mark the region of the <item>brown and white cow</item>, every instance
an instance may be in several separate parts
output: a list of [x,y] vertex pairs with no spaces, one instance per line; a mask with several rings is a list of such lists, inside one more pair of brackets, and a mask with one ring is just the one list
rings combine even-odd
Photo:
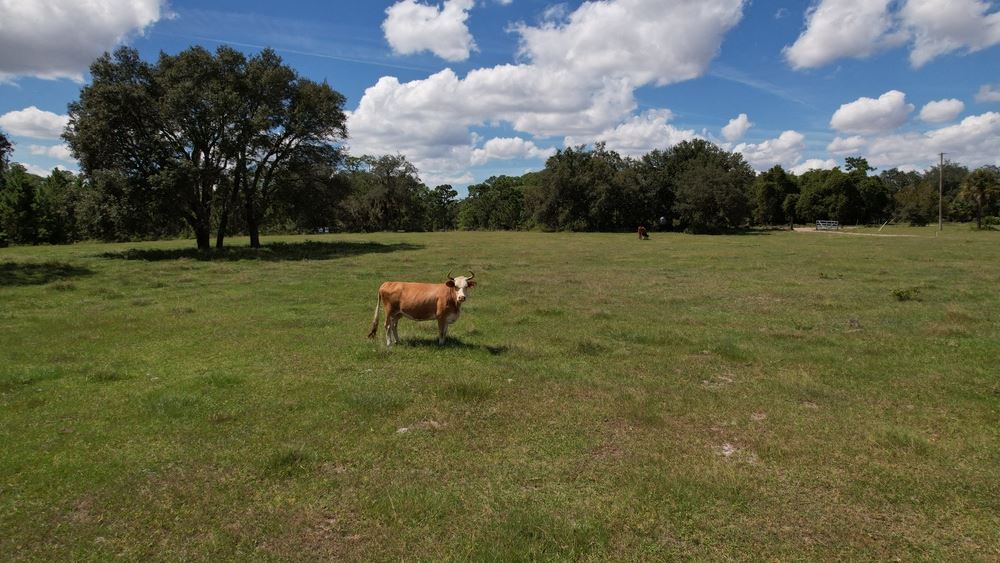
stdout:
[[385,307],[386,318],[385,325],[387,347],[399,341],[397,326],[399,319],[403,316],[416,321],[437,320],[439,332],[439,344],[444,344],[449,325],[457,320],[460,314],[460,309],[466,298],[466,291],[475,286],[474,273],[470,272],[471,276],[454,278],[448,275],[448,281],[443,284],[438,284],[392,281],[383,283],[378,290],[378,299],[368,338],[375,338],[379,322],[380,305]]

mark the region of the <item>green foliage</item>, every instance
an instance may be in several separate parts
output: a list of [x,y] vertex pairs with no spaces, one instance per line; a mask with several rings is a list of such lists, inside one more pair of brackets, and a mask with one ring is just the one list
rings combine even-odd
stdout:
[[681,228],[699,232],[726,230],[744,226],[748,216],[748,188],[753,179],[753,172],[740,156],[726,151],[706,141],[697,140],[682,143],[665,151],[652,151],[637,161],[608,150],[600,142],[591,151],[582,146],[562,149],[549,159],[535,186],[525,188],[526,205],[534,223],[548,230],[593,231],[630,231],[641,225],[654,226],[662,216],[668,226],[676,221]]
[[426,193],[427,230],[433,231],[452,230],[458,226],[458,211],[459,205],[457,199],[458,192],[447,184],[438,186]]
[[[236,49],[222,46],[214,54],[198,46],[173,55],[161,53],[155,64],[143,61],[136,50],[122,46],[112,55],[105,54],[91,66],[92,82],[82,89],[79,100],[70,105],[70,120],[64,136],[88,178],[103,173],[117,174],[131,192],[144,192],[139,198],[154,203],[158,212],[186,222],[195,233],[199,248],[207,248],[213,223],[218,228],[220,245],[238,197],[243,197],[244,221],[255,246],[259,226],[277,193],[317,165],[335,166],[339,150],[332,144],[346,137],[343,97],[327,85],[301,78],[270,49],[248,59]],[[113,206],[129,208],[135,201],[127,201]]]
[[876,169],[870,166],[866,159],[861,157],[847,157],[845,160],[845,167],[848,172],[863,177],[867,176],[867,173]]
[[786,219],[791,223],[795,223],[797,220],[797,208],[800,197],[800,193],[790,193],[785,198],[782,204],[782,210]]
[[841,172],[837,167],[831,170],[811,170],[800,177],[801,195],[797,203],[796,214],[798,220],[808,222],[819,220],[836,220],[844,224],[852,224],[862,221],[865,211],[863,200],[857,184],[861,178],[858,174]]
[[919,182],[922,176],[918,173],[913,171],[904,172],[894,168],[882,172],[879,177],[889,194],[893,197],[899,192]]
[[82,177],[79,182],[76,215],[79,232],[82,238],[110,241],[176,237],[185,231],[184,221],[163,205],[163,201],[150,191],[152,184],[141,179],[129,178],[118,172],[107,170],[98,170],[86,177]]
[[351,193],[345,204],[347,229],[369,231],[424,230],[427,213],[427,188],[419,180],[416,169],[403,155],[385,155],[380,157],[368,156],[347,158],[343,172],[351,187]]
[[607,183],[610,179],[605,176],[595,176],[595,167],[598,174],[606,174],[609,168],[594,161],[603,158],[581,146],[563,148],[547,160],[542,179],[537,195],[538,199],[533,218],[538,225],[549,230],[588,230],[591,200],[593,199],[592,182]]
[[20,164],[15,164],[2,176],[3,180],[0,184],[0,230],[6,234],[10,242],[21,244],[36,244],[40,243],[59,244],[79,240],[85,236],[77,224],[77,217],[81,192],[81,179],[70,172],[54,169],[48,177],[42,178],[29,173]]
[[754,172],[739,154],[728,152],[709,142],[699,139],[680,143],[668,151],[668,158],[673,161],[672,166],[676,172],[675,180],[677,188],[675,206],[675,215],[681,227],[692,232],[709,232],[733,229],[744,226],[749,215],[748,191],[754,179]]
[[984,224],[983,219],[984,214],[995,212],[1000,205],[1000,168],[993,166],[984,166],[972,172],[965,180],[962,188],[958,195],[958,200],[970,203],[974,206],[977,223],[977,228],[983,228]]
[[677,163],[675,159],[670,158],[670,152],[655,149],[640,158],[635,168],[635,179],[639,189],[646,199],[639,204],[645,206],[639,222],[653,224],[661,217],[665,219],[668,226],[673,225],[674,213],[674,204],[676,197],[676,187],[674,181]]
[[799,189],[793,178],[779,165],[756,177],[752,189],[753,220],[758,224],[767,225],[785,224],[794,217],[794,213],[790,214],[786,212],[786,202],[790,196],[798,194]]
[[42,180],[34,175],[27,172],[23,166],[15,163],[4,175],[4,181],[0,195],[0,231],[4,231],[11,242],[21,244],[33,244],[39,242],[38,237],[39,217],[36,211],[36,196]]
[[6,171],[10,156],[13,152],[14,147],[12,142],[8,138],[4,132],[0,129],[0,188],[2,188],[2,181],[3,183],[2,174]]
[[78,183],[79,179],[69,172],[54,169],[49,176],[42,181],[36,193],[35,213],[38,218],[36,237],[39,241],[54,244],[63,244],[82,238],[77,228],[76,219],[77,200],[79,196]]
[[925,182],[921,181],[903,188],[894,195],[897,209],[897,217],[913,226],[921,226],[926,225],[938,217],[938,189]]
[[[964,206],[958,195],[962,190],[962,186],[965,182],[965,178],[969,175],[969,169],[964,166],[955,163],[949,160],[944,160],[944,169],[939,165],[925,170],[921,178],[924,184],[933,189],[936,204],[940,182],[942,185],[941,190],[944,202],[944,220],[949,221],[971,221],[976,214],[970,206]],[[944,171],[943,178],[939,174],[939,169]],[[935,209],[933,218],[937,218],[937,210]]]
[[879,223],[888,219],[891,215],[893,210],[891,193],[879,176],[866,176],[859,182],[858,189],[862,205],[861,215],[863,223]]
[[469,230],[516,230],[525,227],[525,198],[519,178],[504,176],[498,176],[487,179],[484,183],[468,186],[468,196],[461,204],[459,215],[459,224],[462,229]]

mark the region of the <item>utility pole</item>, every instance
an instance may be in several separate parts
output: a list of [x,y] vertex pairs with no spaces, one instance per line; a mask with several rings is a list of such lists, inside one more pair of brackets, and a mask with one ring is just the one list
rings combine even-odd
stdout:
[[943,231],[943,162],[943,158],[946,153],[940,153],[939,178],[939,231]]

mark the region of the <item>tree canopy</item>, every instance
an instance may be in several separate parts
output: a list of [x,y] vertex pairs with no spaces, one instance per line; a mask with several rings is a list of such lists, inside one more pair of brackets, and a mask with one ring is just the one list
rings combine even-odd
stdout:
[[64,137],[88,178],[104,173],[116,173],[132,192],[162,213],[183,219],[193,231],[199,248],[208,248],[213,223],[220,229],[217,244],[221,245],[235,200],[242,196],[252,245],[259,245],[259,224],[284,175],[300,174],[317,163],[335,163],[339,156],[339,142],[346,138],[344,97],[325,84],[301,78],[269,48],[250,58],[225,45],[213,53],[195,46],[173,56],[162,52],[155,64],[143,61],[135,49],[123,47],[98,59],[91,67],[92,82],[82,89],[79,101],[70,104],[69,121]]
[[9,162],[9,158],[13,151],[13,145],[4,132],[0,129],[0,175],[4,172]]

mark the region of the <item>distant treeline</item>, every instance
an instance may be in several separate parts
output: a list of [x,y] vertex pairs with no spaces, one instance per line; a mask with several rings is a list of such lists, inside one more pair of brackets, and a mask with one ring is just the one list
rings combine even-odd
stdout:
[[[633,160],[603,149],[568,148],[549,158],[544,169],[518,177],[497,176],[468,188],[468,197],[458,200],[456,190],[446,184],[431,189],[420,182],[415,168],[402,156],[346,158],[334,169],[297,180],[277,192],[261,221],[267,233],[314,232],[327,229],[334,232],[476,230],[633,231],[639,224],[662,230],[720,232],[753,226],[785,225],[831,218],[845,224],[877,224],[891,219],[919,226],[938,220],[938,167],[919,173],[891,169],[874,176],[865,159],[848,158],[846,170],[813,170],[797,176],[777,166],[756,176],[739,156],[704,141],[690,141]],[[122,179],[108,173],[91,177],[55,170],[45,179],[14,163],[0,177],[0,239],[20,244],[63,243],[92,238],[107,241],[190,236],[190,228],[181,217],[168,213],[142,193],[130,192]],[[996,224],[1000,209],[1000,169],[986,166],[973,171],[948,161],[944,167],[944,216],[947,221],[974,221],[982,216],[984,225]],[[229,219],[230,233],[247,233],[243,216],[234,209]]]
[[[638,226],[709,234],[760,225],[784,225],[832,218],[845,224],[880,223],[890,219],[920,225],[938,219],[938,167],[921,173],[887,170],[877,175],[863,158],[847,158],[845,169],[815,170],[796,176],[777,166],[758,176],[740,155],[703,140],[688,141],[632,159],[598,145],[561,149],[546,161],[544,169],[517,177],[499,176],[471,186],[463,200],[450,185],[427,187],[403,155],[349,157],[343,144],[347,136],[344,97],[327,85],[300,77],[269,49],[251,57],[224,46],[213,53],[196,46],[175,55],[161,54],[156,63],[142,61],[135,50],[123,47],[98,59],[91,67],[92,80],[69,109],[70,121],[63,136],[83,169],[79,175],[56,170],[43,179],[8,161],[13,146],[0,132],[0,244],[64,243],[87,239],[109,241],[194,236],[200,249],[209,249],[213,232],[219,248],[228,234],[249,234],[252,246],[259,246],[259,232],[489,230],[634,231]],[[991,165],[974,170],[947,161],[943,167],[945,219],[989,225],[1000,213],[1000,169]]]

